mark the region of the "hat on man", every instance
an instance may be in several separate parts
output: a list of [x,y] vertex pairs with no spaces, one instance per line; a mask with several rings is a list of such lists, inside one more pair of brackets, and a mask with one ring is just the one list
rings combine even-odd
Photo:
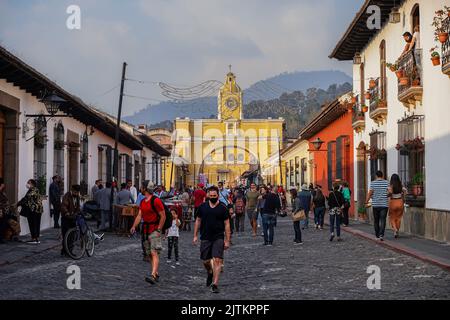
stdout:
[[308,191],[309,189],[308,185],[307,184],[303,184],[301,188],[303,190]]
[[202,183],[198,183],[197,187],[198,186],[200,188],[204,188],[204,184]]

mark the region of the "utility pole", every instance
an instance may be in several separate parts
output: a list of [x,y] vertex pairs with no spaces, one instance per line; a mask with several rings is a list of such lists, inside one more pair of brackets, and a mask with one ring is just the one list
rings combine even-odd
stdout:
[[172,156],[171,171],[170,175],[170,179],[169,184],[170,184],[169,189],[171,189],[172,185],[172,181],[174,168],[174,164],[176,148],[177,137],[177,133],[175,130],[174,137],[174,144]]
[[282,165],[281,156],[281,152],[280,148],[281,150],[280,143],[281,145],[281,140],[282,139],[278,138],[279,142],[278,140],[278,153],[279,161],[280,177],[280,182],[282,183],[280,183],[283,187],[283,178]]
[[[119,158],[118,145],[120,130],[121,117],[122,109],[123,98],[125,78],[127,64],[125,61],[123,64],[122,73],[120,93],[119,100],[119,106],[118,110],[117,121],[115,131],[114,159],[113,166],[113,182],[118,183],[117,178],[118,178]],[[112,186],[111,191],[111,200],[110,223],[110,231],[114,230],[112,225],[113,217],[114,188]]]

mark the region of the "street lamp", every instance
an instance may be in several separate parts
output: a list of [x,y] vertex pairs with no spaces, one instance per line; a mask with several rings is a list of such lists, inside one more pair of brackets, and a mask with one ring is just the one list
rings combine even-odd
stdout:
[[360,53],[358,52],[356,53],[355,54],[353,60],[353,64],[358,65],[360,65],[362,62],[362,58]]
[[50,115],[50,116],[54,116],[60,109],[61,104],[65,103],[67,101],[53,93],[47,96],[46,96],[39,101],[43,103],[44,103],[45,106],[47,111]]
[[322,141],[318,136],[316,139],[311,142],[315,150],[315,151],[319,151],[320,150],[322,145],[323,145],[324,141]]

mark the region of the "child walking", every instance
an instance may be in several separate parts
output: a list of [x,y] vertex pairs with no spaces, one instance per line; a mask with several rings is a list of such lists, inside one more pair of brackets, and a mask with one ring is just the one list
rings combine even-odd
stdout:
[[167,230],[166,231],[166,236],[168,239],[168,258],[167,263],[171,263],[172,249],[174,249],[176,265],[180,265],[179,260],[179,251],[178,246],[179,232],[179,228],[181,224],[181,222],[178,218],[178,214],[176,209],[171,209],[171,213],[173,218],[172,222],[172,226]]

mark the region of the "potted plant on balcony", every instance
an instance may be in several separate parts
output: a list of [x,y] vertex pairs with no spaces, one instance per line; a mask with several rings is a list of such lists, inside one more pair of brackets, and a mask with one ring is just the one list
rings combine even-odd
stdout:
[[409,77],[405,76],[401,77],[399,80],[399,84],[403,86],[405,86],[409,85]]
[[376,86],[376,80],[371,78],[369,81],[369,87],[370,89],[374,89]]
[[422,195],[423,187],[422,189],[423,183],[423,174],[421,173],[416,173],[413,178],[411,182],[411,190],[412,194],[416,197]]
[[44,149],[46,142],[46,136],[44,134],[40,133],[38,133],[34,138],[34,144],[36,148]]
[[402,69],[397,69],[395,72],[398,79],[402,78],[404,75],[404,70]]
[[395,72],[399,69],[398,68],[397,64],[387,63],[386,66],[388,68],[393,72]]
[[361,110],[364,114],[365,113],[368,111],[368,106],[364,104],[361,106]]
[[430,49],[431,57],[432,62],[434,66],[436,66],[440,65],[440,54],[435,50],[437,50],[437,46],[433,47],[435,48]]
[[365,94],[365,99],[370,100],[371,98],[371,93],[368,91],[366,91]]
[[447,31],[444,26],[445,13],[444,10],[439,10],[435,12],[435,16],[434,16],[432,25],[435,29],[435,41],[439,41],[443,44],[447,41],[449,36]]

